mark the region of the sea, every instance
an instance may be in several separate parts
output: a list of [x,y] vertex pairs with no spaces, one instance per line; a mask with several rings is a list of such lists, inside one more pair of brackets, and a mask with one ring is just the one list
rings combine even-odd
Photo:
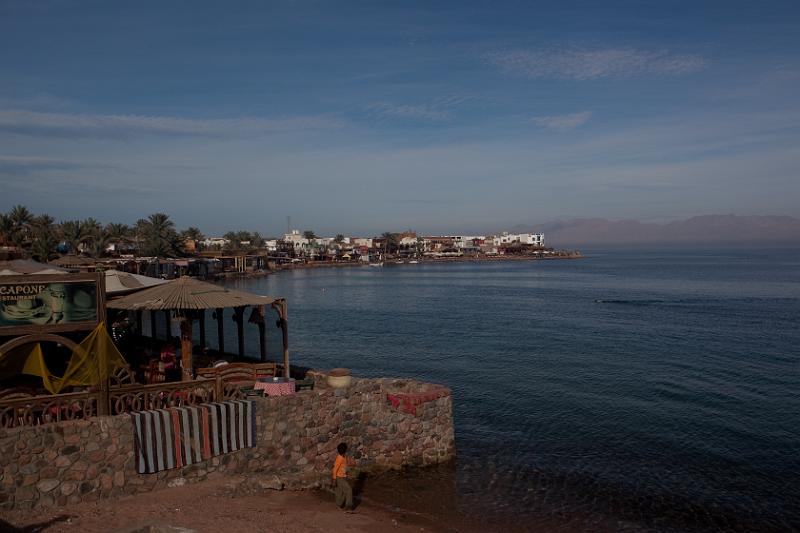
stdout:
[[[367,481],[362,494],[376,504],[433,519],[442,529],[455,531],[800,532],[800,246],[722,249],[698,247],[585,249],[583,259],[410,264],[284,271],[263,278],[228,281],[231,287],[288,299],[291,359],[294,364],[316,368],[349,367],[354,375],[411,377],[444,384],[453,391],[457,460],[441,467],[393,473]],[[270,336],[270,357],[280,359],[278,330]],[[257,333],[249,331],[249,346],[257,347]]]

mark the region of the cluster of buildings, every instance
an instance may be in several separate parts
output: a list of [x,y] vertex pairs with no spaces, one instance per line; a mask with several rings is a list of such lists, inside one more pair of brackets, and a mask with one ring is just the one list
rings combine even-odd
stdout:
[[[384,235],[380,237],[355,237],[351,236],[321,237],[297,230],[292,230],[279,239],[265,239],[261,248],[276,262],[313,260],[313,261],[336,260],[369,262],[388,258],[429,258],[475,256],[491,256],[547,252],[544,235],[540,233],[513,233],[505,232],[495,235],[457,235],[423,236],[411,231]],[[225,250],[230,243],[227,239],[220,237],[210,237],[201,242],[201,250]]]

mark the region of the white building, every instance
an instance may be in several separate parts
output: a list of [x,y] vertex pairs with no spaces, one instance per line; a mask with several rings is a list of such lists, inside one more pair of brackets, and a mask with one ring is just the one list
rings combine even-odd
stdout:
[[500,235],[493,236],[493,244],[496,246],[507,244],[518,243],[527,245],[544,246],[545,241],[543,233],[533,233],[511,234],[504,232]]
[[221,237],[210,237],[202,241],[203,245],[208,249],[213,249],[222,248],[229,244],[231,240]]
[[291,233],[284,234],[283,239],[284,242],[291,242],[295,250],[303,247],[308,245],[309,241],[301,234],[299,230],[292,230]]

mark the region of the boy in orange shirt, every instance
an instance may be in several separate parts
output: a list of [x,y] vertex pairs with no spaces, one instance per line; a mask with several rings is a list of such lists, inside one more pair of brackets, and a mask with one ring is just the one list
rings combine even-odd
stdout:
[[346,443],[342,442],[337,447],[337,455],[332,472],[332,481],[331,485],[335,492],[335,500],[337,505],[349,512],[353,512],[353,493],[352,488],[347,478],[347,472],[348,460],[346,457],[348,447]]

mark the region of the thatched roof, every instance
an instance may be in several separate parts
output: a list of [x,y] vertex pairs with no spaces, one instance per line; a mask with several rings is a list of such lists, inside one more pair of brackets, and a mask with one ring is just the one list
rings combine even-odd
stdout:
[[65,267],[70,267],[93,266],[97,264],[97,260],[73,254],[69,254],[60,257],[49,262],[50,264]]
[[8,261],[0,261],[0,275],[18,275],[41,274],[65,274],[70,272],[68,269],[56,267],[31,260],[12,260]]
[[168,283],[169,281],[157,278],[113,270],[107,270],[105,273],[105,287],[106,295],[110,296],[114,296],[126,294],[147,288]]
[[106,303],[108,308],[130,310],[184,310],[221,308],[258,305],[270,305],[276,299],[269,297],[231,290],[211,283],[205,282],[184,276],[178,279],[131,294]]

